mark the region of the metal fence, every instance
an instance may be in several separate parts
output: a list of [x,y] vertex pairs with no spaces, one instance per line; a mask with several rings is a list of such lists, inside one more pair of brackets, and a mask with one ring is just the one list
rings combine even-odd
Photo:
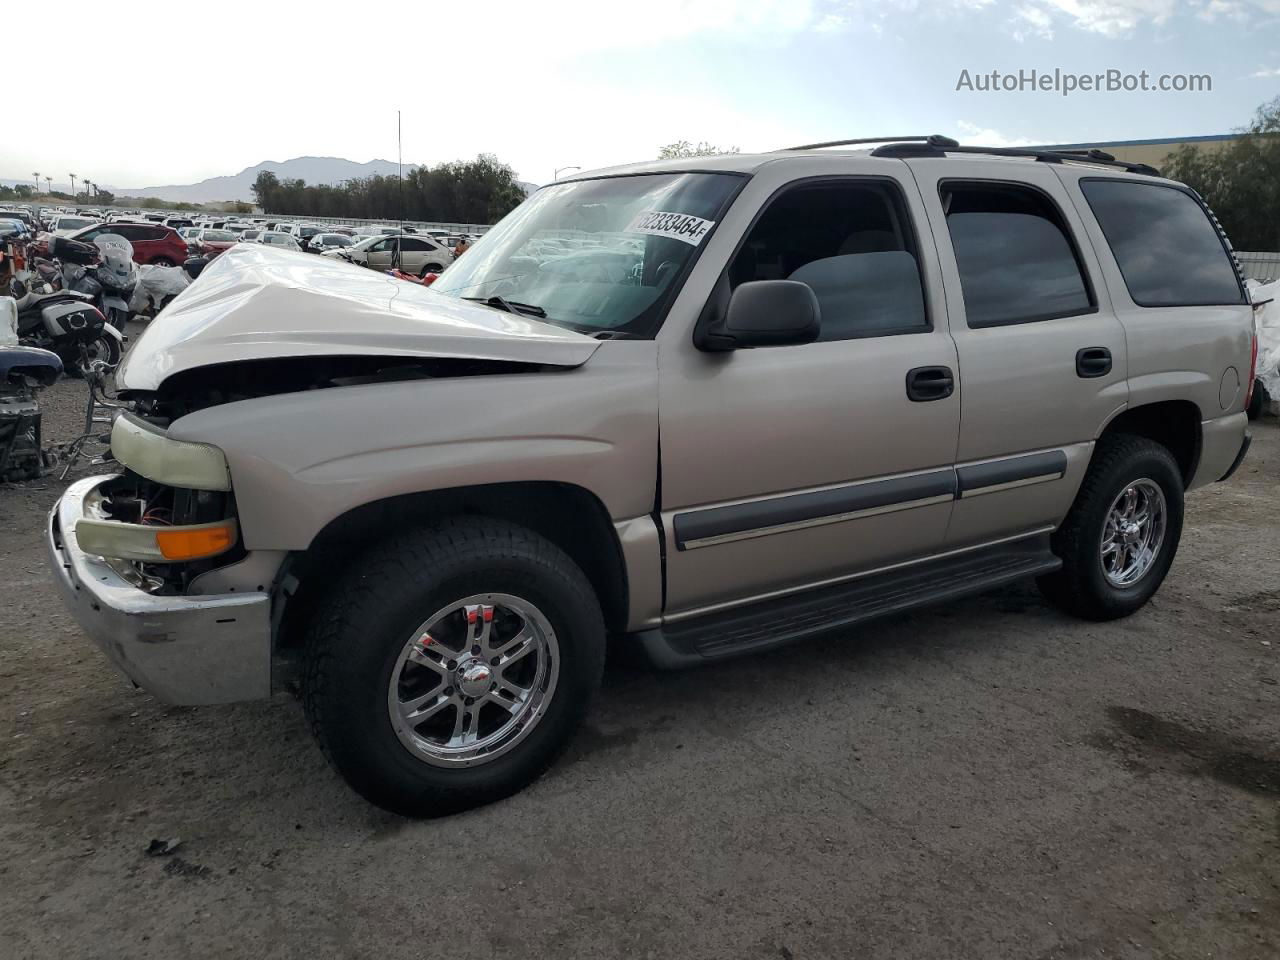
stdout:
[[1270,282],[1280,278],[1280,252],[1246,252],[1236,251],[1236,256],[1246,279],[1255,279],[1266,282]]

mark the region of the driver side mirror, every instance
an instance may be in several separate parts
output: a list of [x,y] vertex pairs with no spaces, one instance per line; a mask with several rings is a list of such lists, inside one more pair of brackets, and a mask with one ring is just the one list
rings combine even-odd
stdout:
[[746,281],[733,290],[723,316],[709,323],[698,338],[697,346],[702,350],[715,352],[746,348],[802,344],[816,341],[820,331],[820,307],[812,288],[805,283],[789,280]]

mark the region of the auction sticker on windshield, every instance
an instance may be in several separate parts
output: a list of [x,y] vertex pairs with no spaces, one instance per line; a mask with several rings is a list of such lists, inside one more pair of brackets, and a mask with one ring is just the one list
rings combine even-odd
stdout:
[[682,241],[694,246],[698,245],[716,223],[695,216],[677,213],[650,210],[638,214],[626,228],[626,232],[666,237]]

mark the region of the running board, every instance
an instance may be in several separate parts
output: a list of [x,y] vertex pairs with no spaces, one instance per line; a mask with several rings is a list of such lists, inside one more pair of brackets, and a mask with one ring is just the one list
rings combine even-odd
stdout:
[[872,619],[981,592],[1060,569],[1063,562],[1050,551],[1048,534],[1044,534],[889,571],[666,625],[637,635],[648,656],[661,668],[677,669],[772,648],[836,629],[849,627]]

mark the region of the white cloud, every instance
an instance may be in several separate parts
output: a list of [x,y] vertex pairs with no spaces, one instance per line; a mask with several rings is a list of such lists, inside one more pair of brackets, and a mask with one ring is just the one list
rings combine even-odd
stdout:
[[1045,142],[1022,137],[1010,136],[992,128],[984,128],[976,124],[966,121],[957,121],[956,126],[958,133],[957,138],[962,144],[995,147],[1006,147],[1027,146]]
[[1130,35],[1142,27],[1163,25],[1184,9],[1205,20],[1211,21],[1222,19],[1245,21],[1257,16],[1280,14],[1280,0],[1032,0],[1014,8],[1008,25],[1015,39],[1052,39],[1056,25],[1061,23],[1076,29],[1110,38]]
[[1249,75],[1252,78],[1273,78],[1280,77],[1280,67],[1268,68],[1261,69]]
[[1028,38],[1053,39],[1053,18],[1047,11],[1040,7],[1032,5],[1025,5],[1015,9],[1012,30],[1014,38],[1020,42]]

